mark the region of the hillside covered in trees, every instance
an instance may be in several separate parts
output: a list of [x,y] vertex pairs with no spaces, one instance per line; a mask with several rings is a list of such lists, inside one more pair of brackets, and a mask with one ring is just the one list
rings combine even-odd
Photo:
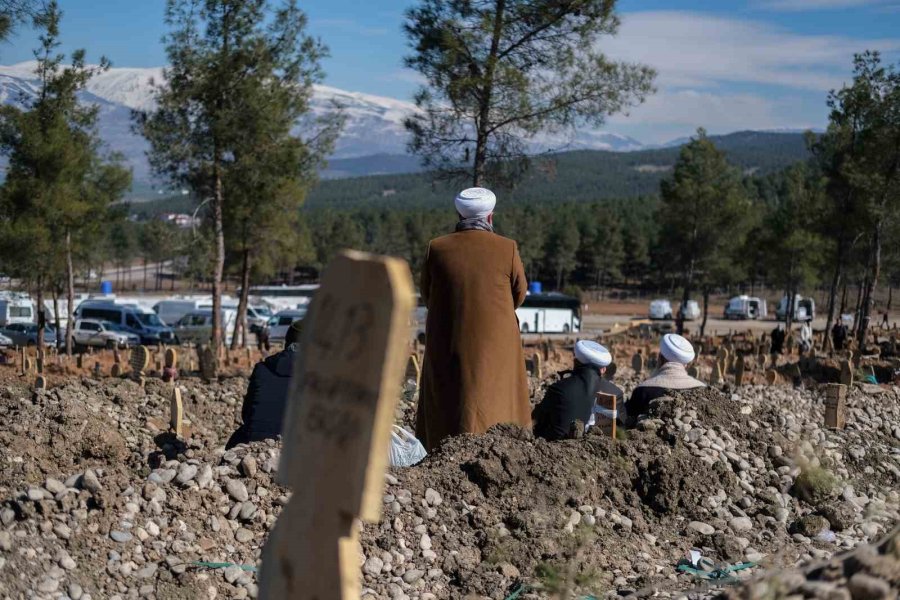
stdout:
[[[672,147],[630,152],[616,152],[587,150],[567,152],[535,158],[533,171],[512,190],[500,192],[501,204],[541,202],[591,202],[602,199],[644,197],[658,194],[660,181],[669,174],[677,159],[680,147]],[[408,173],[324,180],[309,192],[304,209],[344,209],[375,206],[397,208],[446,207],[456,192],[456,185],[436,180],[430,173]],[[789,133],[744,131],[711,138],[717,147],[725,152],[729,162],[748,174],[769,174],[810,156],[802,133]],[[178,196],[132,205],[132,212],[142,218],[165,212],[188,212],[194,208],[193,199]]]

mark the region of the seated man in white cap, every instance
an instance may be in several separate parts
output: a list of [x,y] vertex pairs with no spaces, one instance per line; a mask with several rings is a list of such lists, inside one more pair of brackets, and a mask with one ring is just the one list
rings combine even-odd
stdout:
[[695,352],[690,342],[682,336],[675,334],[667,334],[661,339],[659,365],[648,379],[637,386],[625,407],[628,416],[626,424],[633,425],[639,415],[646,414],[652,400],[667,395],[670,390],[682,390],[705,387],[704,383],[688,375],[686,366],[695,359]]
[[575,344],[575,365],[572,371],[563,372],[564,377],[548,388],[541,403],[537,405],[532,413],[535,435],[551,441],[568,438],[571,426],[576,420],[587,426],[592,416],[597,392],[616,395],[620,400],[623,394],[622,390],[603,377],[612,359],[608,349],[594,341],[582,340]]
[[516,242],[493,233],[492,220],[496,197],[486,188],[472,188],[461,191],[454,201],[459,220],[453,233],[430,241],[422,270],[420,292],[428,310],[426,325],[426,343],[417,416],[417,436],[429,452],[448,437],[466,433],[481,433],[499,423],[511,423],[524,427],[531,425],[529,394],[520,334],[515,309],[525,300],[527,285]]

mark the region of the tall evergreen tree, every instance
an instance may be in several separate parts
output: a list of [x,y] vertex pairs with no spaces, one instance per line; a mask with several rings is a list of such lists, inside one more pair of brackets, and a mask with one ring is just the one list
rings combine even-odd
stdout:
[[[671,258],[674,266],[681,274],[683,289],[682,306],[691,298],[697,274],[708,270],[710,261],[717,255],[726,251],[730,245],[739,244],[743,218],[750,205],[741,182],[739,171],[727,163],[725,156],[707,137],[704,129],[699,129],[697,136],[682,148],[671,178],[661,183],[661,201],[658,218],[662,235],[660,246]],[[677,323],[678,333],[683,332],[683,319],[679,316]]]
[[[8,173],[2,189],[2,197],[7,216],[5,221],[4,256],[16,258],[7,269],[29,283],[36,290],[40,348],[46,323],[44,293],[64,272],[68,301],[68,320],[72,322],[74,306],[74,249],[81,233],[91,230],[112,202],[120,198],[130,184],[130,174],[119,165],[115,157],[103,156],[96,129],[97,107],[79,105],[77,94],[97,72],[107,69],[110,63],[102,58],[98,67],[86,66],[84,50],[73,51],[70,66],[63,66],[64,56],[56,52],[59,45],[59,26],[62,14],[54,0],[35,19],[35,25],[43,30],[40,48],[35,51],[40,88],[37,96],[24,111],[9,105],[0,108],[0,151],[9,158]],[[72,352],[72,327],[67,327],[66,351]]]
[[[329,146],[304,145],[289,135],[290,119],[306,111],[312,82],[319,77],[318,61],[325,51],[320,43],[304,34],[305,18],[294,0],[287,0],[272,14],[268,13],[266,0],[167,0],[166,22],[172,30],[165,39],[169,64],[155,93],[156,109],[149,114],[137,115],[138,126],[150,143],[150,162],[157,173],[190,188],[197,198],[209,199],[214,255],[212,282],[213,320],[211,343],[215,352],[223,338],[221,302],[226,255],[226,215],[239,215],[251,203],[268,201],[265,195],[277,190],[279,194],[310,172],[303,162]],[[278,160],[294,180],[287,185],[284,178],[271,179],[272,171],[260,172],[263,167],[256,158]],[[249,176],[254,185],[267,187],[253,190],[237,185]],[[248,232],[242,242],[246,247],[255,240]],[[251,266],[248,258],[243,274],[248,274]],[[265,142],[266,134],[275,136],[267,146]],[[297,188],[286,195],[299,197]],[[308,160],[311,169],[317,161]]]
[[407,12],[404,28],[413,52],[405,59],[406,65],[422,74],[428,82],[414,98],[422,113],[408,119],[406,125],[412,135],[410,149],[421,156],[426,166],[440,169],[447,175],[468,177],[473,185],[513,183],[527,166],[527,142],[541,131],[570,132],[582,125],[600,126],[607,117],[642,101],[652,90],[653,70],[645,66],[611,61],[598,50],[602,36],[615,34],[620,23],[614,12],[615,0],[424,0]]

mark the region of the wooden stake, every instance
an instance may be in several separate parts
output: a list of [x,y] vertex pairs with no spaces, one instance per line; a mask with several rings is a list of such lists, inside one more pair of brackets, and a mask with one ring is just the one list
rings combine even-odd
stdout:
[[826,427],[834,429],[844,429],[846,422],[846,400],[847,386],[840,384],[826,384],[825,389],[825,423]]
[[170,418],[169,422],[170,430],[179,438],[183,438],[183,422],[184,418],[183,413],[183,406],[180,388],[175,386],[170,397]]
[[617,404],[617,398],[615,395],[596,392],[596,406],[605,412],[596,412],[595,425],[605,433],[611,436],[612,439],[616,440]]
[[293,490],[293,495],[281,514],[264,549],[259,591],[261,600],[342,599],[360,597],[358,529],[352,524],[357,517],[367,522],[379,521],[391,430],[406,358],[408,317],[415,303],[410,272],[404,260],[345,250],[327,266],[322,284],[311,304],[301,336],[285,418],[284,441],[277,481]]

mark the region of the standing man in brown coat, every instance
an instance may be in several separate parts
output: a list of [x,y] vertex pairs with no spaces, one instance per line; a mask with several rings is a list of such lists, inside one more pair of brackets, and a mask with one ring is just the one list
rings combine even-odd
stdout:
[[464,433],[482,433],[498,423],[512,423],[527,427],[531,425],[528,389],[516,309],[525,300],[527,285],[516,242],[493,233],[492,219],[496,198],[492,191],[482,188],[470,188],[461,192],[454,201],[460,219],[454,233],[434,239],[429,244],[421,277],[421,295],[428,309],[426,325],[426,344],[417,417],[417,436],[430,452],[447,437]]

